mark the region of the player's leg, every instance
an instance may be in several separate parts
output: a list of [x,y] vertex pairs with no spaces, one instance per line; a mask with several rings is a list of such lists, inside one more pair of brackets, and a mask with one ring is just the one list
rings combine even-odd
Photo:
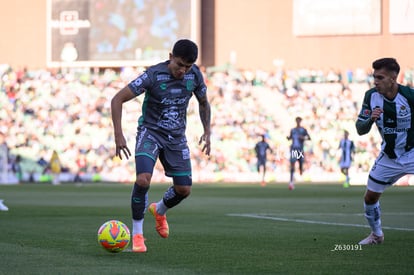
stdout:
[[173,176],[173,186],[169,187],[165,193],[162,199],[156,203],[156,212],[161,215],[165,215],[168,209],[172,208],[180,203],[184,199],[190,195],[191,191],[192,180],[190,176]]
[[299,169],[300,175],[303,175],[303,169],[304,161],[304,157],[302,157],[298,160],[299,162]]
[[401,166],[393,159],[389,159],[387,155],[382,152],[378,158],[377,158],[373,167],[372,167],[368,178],[367,189],[364,196],[364,205],[365,217],[371,229],[371,234],[366,238],[358,242],[361,244],[378,244],[383,242],[384,238],[381,222],[381,215],[380,198],[385,189],[393,184],[398,178],[402,176],[401,171]]
[[133,222],[133,234],[140,233],[138,234],[143,234],[143,229],[142,225],[146,208],[148,202],[147,202],[149,186],[151,180],[152,174],[148,173],[141,173],[137,174],[137,178],[134,184],[131,196],[131,206]]
[[170,187],[165,193],[163,199],[164,204],[165,204],[168,209],[172,208],[179,204],[179,203],[190,195],[192,186],[192,179],[191,175],[186,175],[182,176],[173,176],[173,186]]
[[262,158],[260,158],[258,162],[258,166],[260,167],[259,173],[261,174],[261,185],[263,186],[265,185],[265,181],[266,165],[266,161]]
[[365,217],[371,229],[371,234],[366,238],[360,241],[359,244],[372,244],[383,243],[384,235],[382,231],[381,218],[381,210],[379,200],[381,193],[372,191],[367,189],[364,198],[364,205]]
[[144,242],[143,231],[144,216],[148,202],[148,193],[155,164],[158,157],[160,147],[153,137],[148,137],[148,130],[144,128],[140,128],[137,136],[135,152],[135,159],[136,177],[131,196],[132,225],[133,245],[133,252],[146,252],[147,249]]
[[190,195],[192,183],[192,173],[189,149],[187,144],[169,144],[160,154],[159,158],[165,170],[165,175],[173,178],[173,185],[167,189],[162,199],[149,205],[149,212],[156,218],[156,229],[161,237],[166,238],[169,236],[169,228],[166,217],[166,212],[171,208],[179,204],[183,200]]
[[148,202],[148,192],[150,185],[152,174],[153,168],[156,162],[150,158],[142,155],[135,158],[137,170],[136,180],[134,184],[131,196],[132,225],[133,246],[132,248],[133,252],[146,252],[147,250],[146,246],[144,242],[143,230],[144,216]]
[[265,181],[266,169],[266,160],[264,160],[262,165],[263,169],[262,177],[262,181]]
[[288,186],[290,190],[293,190],[294,188],[294,175],[296,159],[292,157],[291,156],[290,163],[290,179],[289,186]]
[[340,165],[341,171],[344,176],[345,176],[345,180],[343,184],[344,187],[349,187],[350,180],[349,175],[349,168],[351,165],[351,158],[349,157],[347,158],[341,158]]
[[347,188],[348,187],[349,187],[350,178],[349,177],[348,171],[349,171],[348,167],[342,167],[341,170],[342,174],[345,176],[345,180],[343,184],[343,187]]
[[149,212],[155,217],[156,223],[156,230],[162,238],[168,238],[169,234],[169,227],[166,216],[166,212],[177,205],[183,200],[188,197],[191,192],[191,185],[192,183],[191,176],[173,176],[173,186],[169,187],[165,193],[162,199],[157,202],[151,203],[149,207]]

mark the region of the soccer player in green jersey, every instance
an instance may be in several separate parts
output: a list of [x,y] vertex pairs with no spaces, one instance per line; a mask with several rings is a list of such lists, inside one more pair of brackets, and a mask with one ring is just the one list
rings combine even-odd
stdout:
[[397,83],[397,77],[400,71],[400,67],[395,58],[382,58],[373,62],[372,66],[374,70],[373,75],[375,87],[366,92],[363,101],[362,107],[356,122],[356,128],[359,135],[367,134],[375,122],[382,138],[381,151],[370,171],[367,183],[367,187],[364,198],[364,202],[365,216],[371,228],[371,232],[369,236],[358,243],[363,245],[378,244],[384,242],[384,235],[381,225],[381,212],[379,200],[381,195],[385,189],[395,183],[398,179],[407,174],[414,174],[414,130],[413,126],[414,100],[414,90],[408,87]]
[[[124,138],[121,122],[123,104],[142,94],[145,96],[142,106],[142,114],[138,121],[138,130],[136,138],[135,154],[136,178],[131,197],[133,248],[133,252],[146,252],[147,248],[144,242],[143,230],[144,214],[148,210],[155,217],[157,233],[165,239],[169,236],[169,228],[166,218],[166,212],[191,194],[192,176],[190,153],[185,133],[186,125],[187,108],[191,98],[194,94],[198,102],[199,114],[204,130],[199,143],[204,142],[202,150],[206,155],[210,155],[210,120],[211,113],[207,95],[207,88],[200,70],[195,64],[198,54],[198,46],[193,42],[184,38],[176,42],[168,60],[152,66],[122,89],[114,96],[111,102],[111,106],[116,148],[116,155],[122,159],[122,154],[128,158],[132,155]],[[148,206],[148,192],[156,160],[160,159],[164,169],[165,175],[172,178],[173,184],[169,187],[160,201],[152,203]]]

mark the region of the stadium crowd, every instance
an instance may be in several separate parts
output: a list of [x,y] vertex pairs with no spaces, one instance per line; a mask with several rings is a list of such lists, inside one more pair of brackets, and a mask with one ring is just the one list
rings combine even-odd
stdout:
[[[276,70],[272,72],[245,70],[204,68],[212,112],[212,153],[209,160],[203,155],[197,143],[202,130],[195,104],[190,104],[187,130],[193,159],[194,181],[260,181],[256,169],[256,159],[254,147],[261,135],[265,134],[274,152],[268,161],[269,181],[287,181],[289,170],[289,142],[286,138],[290,128],[294,126],[294,118],[300,115],[313,140],[306,143],[306,170],[302,180],[340,180],[338,144],[344,130],[348,130],[357,150],[350,174],[367,172],[379,149],[380,138],[377,133],[362,137],[357,136],[354,125],[364,93],[372,83],[372,78],[368,70],[361,69],[340,73],[334,70]],[[110,100],[119,89],[142,72],[144,68],[124,68],[119,71],[108,69],[65,69],[35,70],[15,69],[3,64],[0,69],[1,82],[0,101],[0,133],[10,149],[11,164],[19,160],[23,181],[38,181],[47,170],[45,165],[55,149],[58,154],[68,181],[78,180],[87,181],[95,179],[120,182],[134,182],[134,161],[121,160],[115,157],[110,108]],[[133,102],[126,104],[123,116],[123,126],[130,147],[135,145],[135,132],[143,98],[139,97]],[[401,83],[413,85],[414,69],[406,69],[401,74]],[[153,179],[162,183],[165,179],[161,167],[158,163]]]

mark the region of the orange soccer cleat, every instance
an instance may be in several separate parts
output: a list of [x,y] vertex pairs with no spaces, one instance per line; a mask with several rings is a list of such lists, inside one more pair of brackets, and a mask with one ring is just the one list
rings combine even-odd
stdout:
[[151,203],[148,209],[151,214],[155,217],[156,225],[156,229],[159,235],[163,238],[168,238],[169,234],[169,227],[167,222],[166,215],[159,215],[157,212],[156,207],[156,203]]
[[143,253],[147,251],[147,248],[144,241],[145,241],[143,234],[135,234],[133,237],[132,243],[133,243],[132,251],[135,252],[139,253]]

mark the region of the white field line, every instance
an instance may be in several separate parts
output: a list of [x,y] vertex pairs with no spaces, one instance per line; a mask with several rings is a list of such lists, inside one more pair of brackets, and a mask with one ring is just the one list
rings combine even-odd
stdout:
[[[290,213],[289,216],[314,216],[312,217],[319,216],[341,216],[345,217],[354,216],[364,216],[364,213],[316,213],[312,213],[306,212],[308,213]],[[413,216],[414,212],[385,212],[381,214],[383,217],[390,216]],[[256,214],[258,215],[265,216],[274,215],[278,215],[276,214],[272,214],[268,213],[270,214]],[[280,214],[283,215],[285,214]]]
[[[369,226],[367,225],[358,224],[344,223],[331,222],[321,221],[312,220],[296,219],[292,218],[276,217],[260,214],[252,214],[244,213],[246,214],[241,213],[243,214],[227,214],[228,216],[241,217],[270,220],[276,221],[291,222],[300,223],[313,224],[330,225],[337,226],[356,227],[369,228]],[[389,230],[408,231],[414,231],[414,229],[412,228],[406,228],[392,227],[384,226],[381,228]]]

